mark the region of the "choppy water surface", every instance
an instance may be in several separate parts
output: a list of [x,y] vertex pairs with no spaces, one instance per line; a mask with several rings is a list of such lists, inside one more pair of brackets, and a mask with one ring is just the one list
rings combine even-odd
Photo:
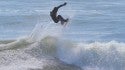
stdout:
[[124,34],[125,28],[125,23],[124,16],[125,18],[124,10],[125,12],[124,5],[124,1],[122,0],[117,1],[115,0],[102,1],[96,0],[92,1],[88,0],[67,0],[68,5],[64,7],[59,10],[58,14],[59,14],[63,15],[66,19],[67,16],[70,20],[69,23],[66,27],[62,27],[62,26],[58,24],[54,24],[49,15],[49,13],[52,9],[53,7],[63,3],[66,1],[58,0],[52,0],[54,1],[46,0],[23,0],[25,1],[19,0],[11,0],[13,1],[5,0],[1,0],[0,3],[0,58],[0,70],[125,70],[125,42],[124,38],[125,32]]

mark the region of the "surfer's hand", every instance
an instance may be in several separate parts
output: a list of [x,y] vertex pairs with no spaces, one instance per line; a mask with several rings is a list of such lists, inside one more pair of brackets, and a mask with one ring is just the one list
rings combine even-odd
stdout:
[[66,5],[67,3],[66,2],[62,5]]

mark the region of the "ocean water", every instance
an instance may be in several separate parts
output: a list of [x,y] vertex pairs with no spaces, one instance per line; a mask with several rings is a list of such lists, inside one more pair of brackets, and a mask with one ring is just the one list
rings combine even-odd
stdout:
[[[125,19],[124,21],[125,13],[124,15],[125,7],[124,0],[92,0],[94,1],[88,0],[10,0],[0,0],[0,70],[125,70],[125,38],[124,40],[125,32],[124,34],[125,28]],[[60,14],[65,18],[69,18],[69,21],[66,27],[62,26],[59,24],[55,24],[50,17],[49,14],[53,7],[57,6],[67,1],[67,5],[59,9],[58,15],[59,14]]]

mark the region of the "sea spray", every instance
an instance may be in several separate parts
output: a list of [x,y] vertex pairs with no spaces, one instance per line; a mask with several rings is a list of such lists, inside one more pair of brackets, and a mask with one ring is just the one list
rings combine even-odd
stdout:
[[[9,60],[10,64],[12,63],[16,63],[21,61],[22,62],[26,61],[26,63],[31,59],[32,62],[32,60],[34,61],[33,64],[36,64],[36,69],[38,64],[39,65],[36,61],[44,59],[52,60],[55,59],[63,61],[65,63],[75,65],[80,67],[86,70],[120,70],[124,70],[125,60],[125,47],[124,49],[125,44],[116,41],[106,42],[102,42],[84,43],[78,43],[70,41],[62,40],[62,39],[50,36],[47,36],[45,37],[39,41],[34,42],[30,43],[26,41],[27,39],[15,41],[15,42],[7,44],[4,44],[4,48],[7,50],[2,49],[1,53],[1,57],[0,57],[2,61],[1,63],[9,64],[8,63]],[[32,68],[32,65],[30,65],[26,67]],[[28,64],[22,63],[25,65],[27,65]],[[7,62],[3,61],[6,60],[7,60]],[[22,68],[24,68],[25,69],[23,65]],[[7,57],[3,57],[6,56],[8,56]],[[10,48],[5,48],[8,47]],[[23,55],[25,54],[26,56]],[[15,61],[12,60],[17,60]],[[42,62],[41,64],[42,67]],[[41,62],[43,61],[39,61]],[[22,47],[24,48],[21,48]],[[9,59],[8,57],[9,56]],[[38,67],[39,69],[39,66]]]
[[[75,47],[73,46],[71,46],[60,47],[60,52],[62,52],[58,55],[62,56],[59,58],[63,61],[68,63],[77,65],[84,68],[87,67],[92,68],[90,67],[94,68],[93,67],[101,69],[112,70],[110,69],[117,70],[124,70],[125,68],[124,69],[125,61],[125,55],[124,57],[125,53],[125,44],[123,43],[119,43],[114,41],[110,41],[112,42],[104,43],[99,42],[91,43],[88,44],[84,43],[75,45]],[[70,47],[70,50],[69,48]]]
[[56,24],[52,22],[47,22],[49,23],[45,22],[47,23],[37,23],[31,34],[29,35],[29,39],[31,39],[31,41],[39,41],[45,37],[48,36],[53,36],[57,37],[61,35],[62,30],[62,26],[58,25],[56,25]]

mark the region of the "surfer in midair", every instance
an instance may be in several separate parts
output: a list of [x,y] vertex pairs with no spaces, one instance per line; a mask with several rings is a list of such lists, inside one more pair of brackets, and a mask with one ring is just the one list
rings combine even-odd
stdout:
[[68,22],[68,18],[66,19],[64,19],[61,15],[57,15],[58,9],[61,7],[65,6],[67,3],[65,1],[65,3],[53,8],[53,9],[50,13],[50,15],[52,19],[55,23],[58,23],[60,21],[62,25],[66,22]]

